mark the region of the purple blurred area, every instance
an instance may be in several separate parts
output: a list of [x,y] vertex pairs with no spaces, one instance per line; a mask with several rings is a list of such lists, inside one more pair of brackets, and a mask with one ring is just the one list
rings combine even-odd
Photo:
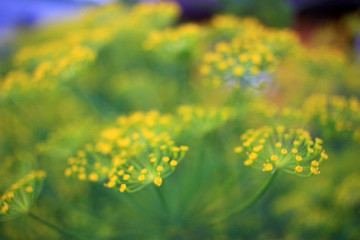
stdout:
[[[18,29],[41,25],[68,18],[78,15],[81,10],[89,6],[104,4],[115,0],[0,0],[0,41],[6,38],[11,39]],[[307,27],[303,22],[309,22],[312,24],[328,18],[335,18],[352,11],[360,7],[360,0],[277,0],[284,4],[290,4],[295,13],[295,30],[298,24],[300,27],[303,25]],[[255,0],[173,0],[178,2],[183,9],[182,20],[189,21],[197,21],[209,18],[215,13],[220,13],[225,6],[232,8],[238,6],[251,7],[252,11],[259,12],[263,11],[254,3],[261,4],[266,4],[270,9],[265,11],[277,11],[276,6],[272,9],[271,1]],[[132,3],[142,1],[161,1],[159,0],[117,0]],[[245,14],[250,14],[255,12],[248,12]],[[278,17],[281,18],[280,12]]]
[[355,10],[360,7],[360,0],[287,0],[291,5],[295,12],[299,15],[317,15],[321,17],[330,15],[335,17],[343,14],[344,13],[349,12]]
[[209,18],[215,13],[220,11],[221,7],[222,6],[218,0],[177,0],[177,1],[183,10],[182,20],[194,20],[196,21]]
[[86,1],[78,0],[0,0],[0,40],[2,39],[11,37],[19,28],[27,28],[36,25],[42,25],[70,17],[78,14],[80,10],[87,6],[103,4],[110,1],[108,0],[90,0]]

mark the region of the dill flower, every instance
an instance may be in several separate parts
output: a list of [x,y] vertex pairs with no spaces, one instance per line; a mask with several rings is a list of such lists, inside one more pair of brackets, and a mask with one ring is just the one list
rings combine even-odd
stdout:
[[0,92],[2,96],[6,97],[19,90],[31,88],[32,84],[33,84],[31,80],[31,75],[21,70],[15,70],[17,71],[12,71],[8,72],[4,79],[1,81],[0,86]]
[[199,49],[201,40],[204,34],[204,30],[198,25],[193,23],[189,23],[181,25],[176,28],[168,28],[164,30],[158,31],[152,31],[144,42],[143,47],[145,50],[150,51],[159,56],[165,59],[175,57],[190,56],[194,56]]
[[142,2],[134,5],[131,10],[130,17],[135,24],[146,24],[147,26],[159,28],[163,27],[168,25],[174,21],[178,18],[181,12],[181,7],[175,2],[168,1],[164,2]]
[[58,82],[70,80],[88,64],[94,60],[96,56],[96,53],[90,49],[86,47],[80,46],[75,46],[67,52],[66,56],[57,59],[53,59],[53,61],[45,61],[40,63],[35,69],[33,75],[33,81],[36,82],[50,80],[56,78]]
[[308,72],[314,77],[318,76],[325,77],[323,76],[338,75],[342,73],[340,72],[345,70],[348,64],[345,53],[341,51],[334,48],[324,47],[318,48],[302,48],[298,49],[295,53],[294,58],[299,60],[300,64],[310,71]]
[[214,33],[223,39],[229,40],[235,38],[241,39],[245,39],[249,41],[261,42],[270,49],[273,54],[278,58],[290,55],[295,51],[299,49],[300,43],[299,38],[295,32],[289,29],[281,29],[283,30],[269,28],[261,24],[257,19],[249,17],[245,18],[240,18],[235,16],[227,15],[217,15],[211,20],[211,25]]
[[262,120],[258,123],[263,124],[269,124],[275,120],[280,124],[287,124],[292,123],[292,125],[297,125],[297,124],[305,122],[304,115],[302,111],[298,109],[296,109],[289,107],[283,107],[283,108],[268,102],[262,99],[258,100],[260,101],[255,101],[251,102],[248,108],[250,112],[248,113],[255,117],[248,117],[252,123],[256,120]]
[[250,41],[245,38],[234,38],[230,43],[226,42],[216,43],[214,51],[206,52],[203,58],[199,71],[205,85],[209,86],[218,87],[223,85],[228,86],[240,87],[242,85],[250,85],[258,88],[261,81],[266,76],[263,74],[271,72],[275,65],[276,59],[274,55],[270,49],[260,41]]
[[4,221],[12,219],[17,217],[28,212],[32,204],[36,200],[40,193],[42,188],[43,180],[47,174],[43,171],[33,171],[12,185],[1,195],[0,200],[0,221]]
[[78,44],[75,45],[68,43],[66,37],[64,41],[51,41],[32,46],[25,47],[19,50],[14,57],[15,63],[21,68],[30,70],[24,73],[25,77],[20,78],[19,71],[17,71],[17,75],[12,74],[8,75],[6,80],[1,87],[1,89],[6,96],[12,90],[28,90],[32,87],[36,87],[38,89],[48,89],[53,87],[62,82],[70,80],[80,72],[86,68],[89,64],[95,60],[97,53],[88,47]]
[[308,176],[315,175],[320,173],[319,167],[322,161],[328,157],[322,146],[323,141],[318,138],[312,140],[310,133],[302,129],[285,128],[284,126],[278,126],[274,128],[266,126],[255,130],[251,129],[247,131],[241,136],[242,144],[234,149],[235,153],[239,154],[244,160],[243,162],[245,166],[253,167],[259,169],[265,172],[274,172],[278,170],[297,175],[304,176]]
[[360,126],[360,102],[354,97],[348,99],[344,97],[334,95],[330,96],[322,94],[313,95],[306,99],[303,105],[302,110],[308,122],[315,122],[319,124],[324,127],[324,131],[328,132],[334,130],[337,132],[345,132],[349,133],[353,135],[355,140],[357,135],[358,126]]
[[261,31],[264,27],[256,18],[247,17],[245,18],[241,18],[231,15],[216,15],[211,19],[210,26],[213,28],[213,32],[217,35],[223,36],[226,39],[230,39],[240,34],[243,34],[247,32],[253,32],[253,33]]
[[189,147],[176,145],[171,136],[174,130],[172,124],[172,118],[168,115],[161,115],[155,111],[145,113],[139,112],[126,116],[119,117],[115,127],[108,128],[102,131],[100,139],[93,145],[87,145],[84,150],[79,151],[76,156],[69,158],[69,166],[65,171],[66,176],[74,176],[81,180],[86,180],[94,182],[103,182],[105,187],[116,189],[121,192],[135,192],[152,183],[158,186],[162,185],[164,179],[172,173],[185,156]]
[[190,132],[195,135],[200,135],[210,131],[224,124],[235,117],[235,110],[229,107],[211,108],[201,107],[199,106],[183,105],[177,108],[177,118],[181,127],[182,131]]

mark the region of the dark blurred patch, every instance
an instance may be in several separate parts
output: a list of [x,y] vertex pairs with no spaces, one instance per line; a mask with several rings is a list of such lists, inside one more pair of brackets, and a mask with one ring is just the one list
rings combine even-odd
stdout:
[[220,11],[221,9],[221,4],[216,0],[177,0],[177,1],[182,8],[183,9],[182,20],[188,21],[190,20],[195,21],[199,21],[201,20],[210,18],[213,14]]

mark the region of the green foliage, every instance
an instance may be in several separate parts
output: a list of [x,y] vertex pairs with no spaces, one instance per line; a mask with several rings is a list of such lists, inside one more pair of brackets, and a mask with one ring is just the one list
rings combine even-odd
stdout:
[[[0,72],[0,143],[1,173],[0,232],[1,239],[221,239],[356,239],[360,237],[358,228],[360,199],[357,157],[360,138],[360,113],[355,64],[342,52],[331,48],[315,49],[303,47],[294,31],[268,28],[255,19],[223,15],[216,16],[208,22],[199,24],[191,23],[173,25],[180,13],[180,8],[173,3],[143,3],[132,6],[114,4],[91,10],[73,23],[63,23],[31,33],[27,39],[21,41],[13,57]],[[247,166],[267,172],[252,170]],[[292,175],[310,177],[297,178]]]

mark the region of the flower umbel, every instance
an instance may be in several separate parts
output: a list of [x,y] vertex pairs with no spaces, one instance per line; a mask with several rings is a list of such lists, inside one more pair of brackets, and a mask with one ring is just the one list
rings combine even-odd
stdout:
[[308,176],[315,175],[320,173],[319,166],[322,161],[328,158],[322,146],[323,141],[317,137],[314,142],[310,135],[310,133],[302,129],[287,129],[283,126],[279,126],[275,128],[265,126],[256,130],[250,129],[241,136],[242,145],[235,148],[234,151],[243,157],[245,166],[250,166],[261,169],[266,172],[273,172],[277,170],[281,170],[285,172],[297,175]]
[[171,124],[171,117],[166,115],[161,115],[157,112],[153,111],[148,113],[135,113],[127,117],[123,116],[118,118],[118,126],[106,129],[102,133],[101,139],[93,146],[89,144],[84,151],[79,151],[76,157],[72,157],[68,160],[70,165],[65,171],[65,176],[75,175],[80,180],[88,180],[93,182],[104,181],[104,186],[110,188],[114,188],[122,192],[132,192],[137,191],[149,184],[153,183],[158,186],[162,185],[163,179],[170,175],[175,169],[179,162],[184,158],[185,154],[188,150],[188,146],[179,146],[172,140],[170,130]]
[[28,212],[33,202],[36,200],[40,193],[42,188],[43,180],[47,174],[43,171],[33,171],[15,183],[10,186],[1,196],[0,201],[0,221],[4,221],[12,219],[17,217]]
[[240,87],[240,85],[246,85],[250,84],[255,86],[257,81],[255,77],[260,75],[263,72],[271,72],[275,63],[275,56],[268,47],[259,41],[248,41],[241,38],[235,38],[230,43],[222,42],[216,44],[214,51],[206,53],[203,57],[203,61],[199,71],[203,79],[205,85],[209,85],[215,87],[222,85],[232,85],[236,87]]

